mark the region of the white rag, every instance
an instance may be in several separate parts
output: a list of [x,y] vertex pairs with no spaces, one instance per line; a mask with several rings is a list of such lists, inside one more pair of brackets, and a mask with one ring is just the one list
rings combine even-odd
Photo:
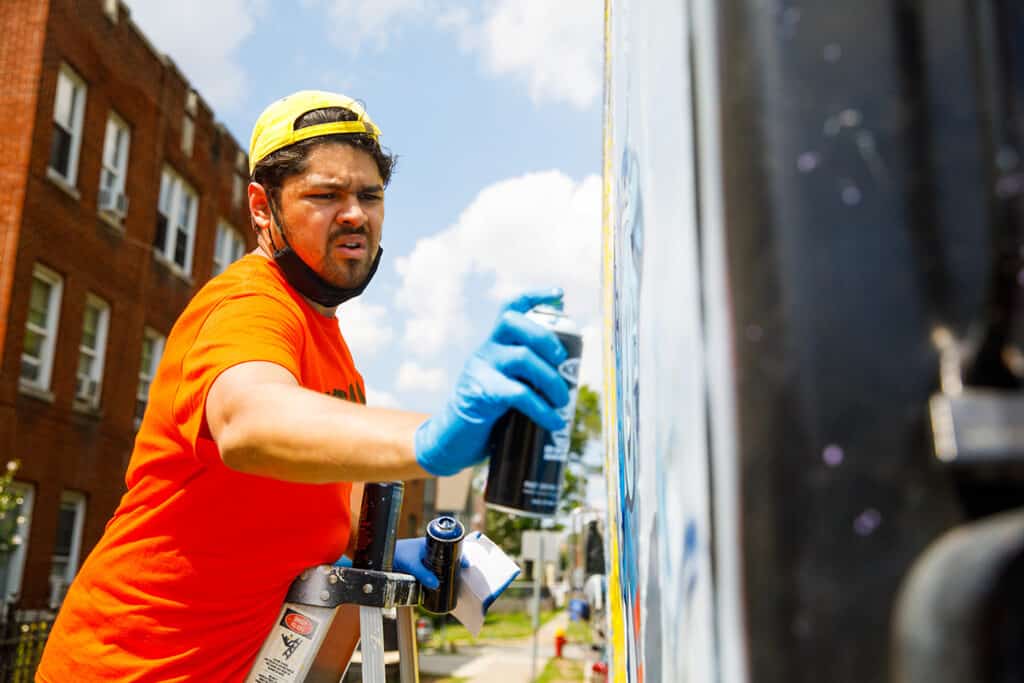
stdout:
[[462,542],[461,557],[459,576],[459,589],[456,608],[451,612],[475,637],[479,634],[488,608],[505,590],[520,573],[520,567],[503,552],[501,548],[479,531],[475,531],[466,535]]

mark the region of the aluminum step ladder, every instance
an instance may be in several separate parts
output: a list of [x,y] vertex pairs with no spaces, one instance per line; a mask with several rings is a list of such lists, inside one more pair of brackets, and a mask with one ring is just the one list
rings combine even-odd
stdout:
[[359,608],[362,679],[365,683],[385,683],[383,617],[385,610],[394,610],[397,616],[400,683],[418,683],[419,679],[414,610],[420,599],[420,586],[411,575],[391,571],[404,486],[402,482],[366,483],[363,496],[357,544],[352,567],[322,565],[307,569],[292,583],[276,622],[258,654],[245,683],[338,683],[345,675],[354,646],[351,628],[345,628]]

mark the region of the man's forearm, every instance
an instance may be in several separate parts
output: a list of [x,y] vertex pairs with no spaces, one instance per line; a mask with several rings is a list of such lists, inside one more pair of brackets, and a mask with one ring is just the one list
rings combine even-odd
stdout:
[[253,387],[244,400],[244,407],[232,411],[220,427],[216,438],[224,464],[239,471],[295,482],[322,483],[337,481],[377,481],[429,477],[416,461],[414,450],[414,432],[429,416],[411,412],[369,407],[336,399],[301,387],[270,383]]

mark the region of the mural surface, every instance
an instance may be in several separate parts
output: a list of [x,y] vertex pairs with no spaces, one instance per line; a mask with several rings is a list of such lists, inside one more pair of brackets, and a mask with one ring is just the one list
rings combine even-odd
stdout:
[[708,436],[709,425],[700,270],[701,251],[693,117],[688,4],[677,0],[608,0],[606,7],[606,79],[604,255],[606,451],[609,493],[609,577],[613,681],[716,681],[714,603],[711,554]]

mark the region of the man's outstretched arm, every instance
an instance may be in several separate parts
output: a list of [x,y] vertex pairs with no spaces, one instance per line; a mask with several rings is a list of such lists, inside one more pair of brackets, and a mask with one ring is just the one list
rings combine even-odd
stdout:
[[485,442],[495,421],[510,409],[517,409],[544,428],[556,431],[565,423],[555,410],[568,402],[568,390],[556,368],[566,355],[555,334],[522,315],[535,305],[561,295],[557,289],[523,295],[507,304],[489,338],[468,360],[445,407],[433,417],[418,413],[370,407],[342,401],[301,387],[288,369],[270,362],[246,362],[228,369],[215,380],[207,395],[204,416],[225,464],[239,471],[290,481],[316,483],[339,481],[377,481],[453,474],[484,459]]
[[246,362],[225,370],[210,387],[206,403],[206,418],[212,436],[226,465],[239,471],[295,482],[318,483],[341,481],[374,481],[421,478],[429,475],[417,462],[414,450],[414,436],[417,429],[429,416],[418,413],[370,407],[337,399],[299,386],[293,375],[283,367],[269,362]]

